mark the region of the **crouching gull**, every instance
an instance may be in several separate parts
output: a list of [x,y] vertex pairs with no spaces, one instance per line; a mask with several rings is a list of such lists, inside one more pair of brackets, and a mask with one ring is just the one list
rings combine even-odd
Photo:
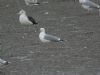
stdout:
[[4,60],[0,58],[0,64],[2,64],[6,65],[10,62]]
[[94,10],[98,10],[99,12],[99,16],[100,14],[100,5],[97,4],[89,0],[79,0],[79,2],[82,6],[84,9],[88,10],[88,13],[90,13],[90,11]]
[[25,0],[26,5],[30,6],[35,5],[39,5],[40,3],[36,0]]
[[42,42],[46,43],[47,42],[57,42],[64,41],[60,38],[52,35],[50,35],[45,32],[45,28],[40,28],[40,32],[39,37],[41,41]]
[[20,23],[24,25],[29,25],[34,24],[32,25],[37,24],[39,24],[35,21],[36,20],[31,17],[32,16],[27,16],[25,11],[22,9],[18,14],[20,15],[19,18]]

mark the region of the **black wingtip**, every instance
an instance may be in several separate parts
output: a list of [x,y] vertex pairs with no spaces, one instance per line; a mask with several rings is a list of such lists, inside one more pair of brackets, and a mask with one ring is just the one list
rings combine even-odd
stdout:
[[62,42],[65,40],[61,39],[59,40]]
[[4,64],[4,65],[8,65],[9,63],[7,60]]
[[37,23],[33,23],[33,25],[37,25],[39,23],[35,22]]
[[37,22],[33,24],[39,24]]
[[39,5],[40,3],[39,2],[35,3]]

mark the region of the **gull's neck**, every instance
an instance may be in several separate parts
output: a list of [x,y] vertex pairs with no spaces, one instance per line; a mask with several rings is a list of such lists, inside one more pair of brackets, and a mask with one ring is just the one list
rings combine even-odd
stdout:
[[45,31],[41,31],[42,34],[46,34],[46,32]]

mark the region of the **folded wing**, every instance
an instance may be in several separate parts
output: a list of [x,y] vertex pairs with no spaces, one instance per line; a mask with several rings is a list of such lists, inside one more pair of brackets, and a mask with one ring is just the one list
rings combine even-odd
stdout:
[[83,4],[90,7],[91,8],[99,9],[100,7],[99,5],[93,2],[88,0],[89,1],[84,2]]
[[60,40],[60,38],[55,36],[46,34],[44,37],[44,39],[55,42],[59,42]]

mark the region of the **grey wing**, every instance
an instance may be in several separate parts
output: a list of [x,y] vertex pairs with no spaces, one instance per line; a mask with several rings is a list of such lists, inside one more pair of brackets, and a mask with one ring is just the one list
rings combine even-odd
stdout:
[[99,5],[91,1],[88,1],[82,4],[89,6],[90,8],[94,8],[99,9],[100,7]]
[[46,34],[44,38],[44,39],[49,40],[55,42],[59,42],[60,40],[60,38],[52,35]]

